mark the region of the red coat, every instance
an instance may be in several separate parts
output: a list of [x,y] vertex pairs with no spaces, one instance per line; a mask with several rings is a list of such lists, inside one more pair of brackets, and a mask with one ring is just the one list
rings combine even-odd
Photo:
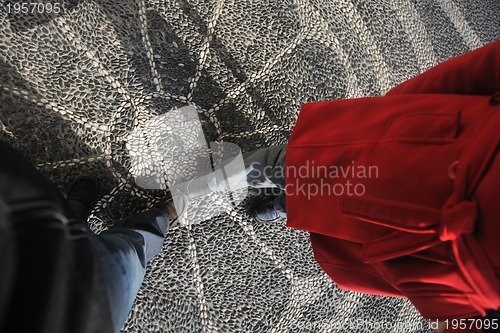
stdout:
[[312,103],[303,106],[286,151],[287,226],[309,231],[316,261],[341,288],[379,295],[407,297],[427,319],[461,318],[485,315],[485,309],[500,309],[500,105],[500,42],[496,42],[441,64],[389,91],[386,96]]

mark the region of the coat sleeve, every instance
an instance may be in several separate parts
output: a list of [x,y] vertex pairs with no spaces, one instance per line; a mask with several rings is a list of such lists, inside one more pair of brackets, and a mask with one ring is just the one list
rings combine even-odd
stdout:
[[500,41],[496,41],[480,48],[444,62],[411,79],[404,82],[389,91],[386,95],[405,94],[420,94],[431,93],[454,94],[477,95],[492,95],[500,90]]

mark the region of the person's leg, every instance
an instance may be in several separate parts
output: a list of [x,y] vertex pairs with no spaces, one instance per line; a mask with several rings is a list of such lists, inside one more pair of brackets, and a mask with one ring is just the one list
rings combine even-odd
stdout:
[[[97,258],[110,307],[111,319],[114,332],[119,332],[126,321],[144,277],[147,263],[155,257],[161,249],[167,232],[170,226],[170,221],[176,219],[175,207],[167,203],[161,206],[153,208],[147,211],[132,215],[120,222],[117,226],[113,226],[97,235],[89,230],[89,238]],[[67,190],[67,198],[72,209],[82,221],[86,220],[90,212],[91,203],[95,200],[96,188],[95,180],[88,177],[80,177]]]
[[115,233],[122,229],[132,230],[140,234],[144,238],[145,256],[146,263],[154,258],[159,252],[163,245],[165,237],[170,226],[170,220],[165,212],[158,208],[156,207],[149,210],[132,215],[126,218],[119,226],[108,229],[108,233]]
[[279,145],[260,149],[243,154],[243,158],[247,174],[247,178],[250,185],[257,185],[264,182],[268,179],[278,187],[281,189],[285,188],[284,170],[285,162],[286,145]]
[[244,159],[248,181],[251,186],[265,185],[268,181],[272,182],[271,186],[275,186],[281,191],[278,195],[252,209],[252,214],[257,222],[270,222],[275,221],[282,217],[286,217],[285,173],[286,145],[278,145],[260,149],[244,154]]
[[111,314],[114,331],[118,333],[126,321],[144,277],[147,263],[159,253],[163,244],[165,235],[169,227],[169,220],[161,211],[153,209],[142,213],[134,214],[125,220],[121,227],[112,227],[98,235],[93,234],[90,238],[100,264],[108,298],[111,309]]
[[126,321],[144,277],[147,263],[155,257],[160,251],[170,224],[169,219],[161,210],[154,208],[147,211],[133,215],[124,220],[120,227],[111,227],[98,235],[92,234],[90,238],[100,264],[108,298],[111,309],[111,314],[114,331],[118,333]]

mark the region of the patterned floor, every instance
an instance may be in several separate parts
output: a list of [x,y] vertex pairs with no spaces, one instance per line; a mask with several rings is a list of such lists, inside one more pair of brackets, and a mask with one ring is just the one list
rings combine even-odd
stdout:
[[[20,150],[62,188],[80,173],[93,174],[101,180],[100,199],[89,221],[94,230],[99,231],[128,214],[145,209],[166,196],[163,190],[147,190],[137,186],[131,173],[130,133],[154,118],[185,106],[195,107],[207,141],[236,143],[243,151],[286,142],[302,104],[309,101],[376,95],[442,61],[500,38],[500,2],[496,0],[230,0],[122,1],[52,0],[62,5],[59,14],[8,13],[10,1],[2,1],[0,16],[0,136]],[[225,195],[214,193],[194,203],[187,214],[192,224],[170,231],[162,252],[150,266],[124,332],[428,332],[422,319],[409,303],[401,299],[370,296],[338,289],[314,262],[307,234],[284,228],[284,222],[270,225],[257,225],[250,219],[247,208],[254,197],[236,206]]]

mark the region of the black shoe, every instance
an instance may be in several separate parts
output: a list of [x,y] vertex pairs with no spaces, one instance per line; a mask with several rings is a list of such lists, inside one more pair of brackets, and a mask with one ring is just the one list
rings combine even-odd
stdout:
[[170,222],[169,226],[169,230],[178,226],[181,220],[184,216],[186,212],[188,205],[188,200],[186,196],[182,195],[177,195],[164,202],[158,204],[154,206],[154,208],[160,210],[167,218]]
[[254,218],[257,222],[264,223],[274,222],[279,220],[281,218],[286,218],[286,212],[280,207],[279,202],[279,198],[269,201],[258,206],[252,209],[252,214]]
[[[150,209],[143,212],[140,215],[134,214],[119,222],[113,225],[115,227],[140,230],[141,231],[145,231],[164,238],[167,234],[167,232],[178,225],[186,210],[188,202],[186,201],[184,197],[176,197],[175,199],[171,198],[155,205]],[[162,214],[166,218],[158,219]]]
[[81,207],[89,214],[97,198],[97,180],[93,177],[84,175],[77,178],[70,184],[65,192],[66,193],[66,197],[69,202],[73,206],[77,205]]

